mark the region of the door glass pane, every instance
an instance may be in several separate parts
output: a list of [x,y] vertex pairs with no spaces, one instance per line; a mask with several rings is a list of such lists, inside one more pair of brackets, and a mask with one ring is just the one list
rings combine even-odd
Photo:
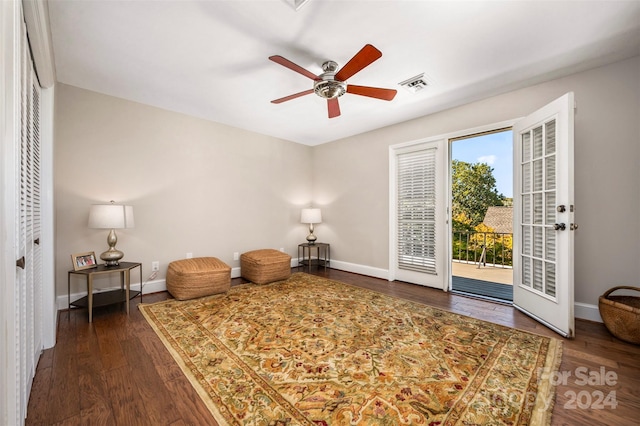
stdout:
[[525,132],[527,133],[522,134],[522,161],[525,162],[530,161],[531,157],[531,139],[530,132]]
[[522,192],[525,193],[529,193],[531,190],[531,163],[526,163],[522,165]]
[[529,226],[523,226],[522,229],[522,253],[526,255],[531,255],[532,238],[531,233],[531,227]]
[[536,224],[542,224],[543,213],[543,209],[542,194],[540,193],[536,193],[538,194],[533,194],[534,201],[533,212],[533,223]]
[[555,298],[556,293],[555,276],[555,264],[553,263],[546,262],[545,267],[545,294]]
[[555,119],[545,123],[545,135],[546,139],[545,150],[545,154],[547,155],[555,153],[556,143],[556,135],[555,130],[556,128],[555,123]]
[[542,181],[543,183],[543,163],[541,159],[533,162],[533,178],[534,182],[533,189],[535,191],[541,191],[543,188]]
[[549,192],[545,194],[545,224],[549,225],[555,223],[556,214],[555,197],[555,192]]
[[533,259],[533,287],[535,290],[542,291],[543,287],[543,270],[542,266],[543,262],[537,259]]
[[556,231],[552,228],[545,228],[545,260],[556,261]]
[[522,223],[528,224],[531,223],[531,195],[523,195],[522,198]]
[[533,255],[536,257],[542,257],[543,249],[543,228],[541,227],[534,227],[533,229],[534,239],[533,237],[534,242],[533,247]]
[[528,257],[523,257],[522,260],[522,280],[521,284],[527,286],[527,287],[531,287],[532,283],[531,270],[531,259]]
[[542,125],[533,129],[533,157],[534,159],[542,157],[543,153],[543,146],[542,129]]
[[555,155],[546,158],[545,163],[545,190],[554,190],[556,186],[556,162]]

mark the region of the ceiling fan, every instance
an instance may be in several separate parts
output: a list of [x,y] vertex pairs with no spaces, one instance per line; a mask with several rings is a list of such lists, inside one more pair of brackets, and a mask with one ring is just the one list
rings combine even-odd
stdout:
[[323,74],[316,75],[283,57],[278,55],[270,56],[269,59],[315,81],[312,89],[297,93],[271,101],[272,103],[277,104],[309,94],[314,93],[322,98],[327,99],[328,111],[328,118],[340,117],[340,110],[338,98],[346,93],[348,93],[390,101],[394,98],[397,92],[396,90],[347,84],[346,80],[354,75],[381,57],[382,53],[372,45],[367,44],[338,71],[338,64],[333,61],[327,61],[322,64]]

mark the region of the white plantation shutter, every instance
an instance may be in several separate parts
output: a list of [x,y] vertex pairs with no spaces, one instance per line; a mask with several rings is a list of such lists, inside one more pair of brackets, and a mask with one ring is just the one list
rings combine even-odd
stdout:
[[411,270],[436,275],[436,235],[435,231],[436,219],[436,148],[427,149],[398,155],[397,172],[397,201],[398,235],[397,242],[398,264],[399,269]]
[[556,261],[556,243],[557,233],[554,228],[556,217],[556,149],[555,119],[551,119],[521,134],[521,194],[522,212],[521,281],[523,285],[552,298],[556,298],[556,283],[555,279]]

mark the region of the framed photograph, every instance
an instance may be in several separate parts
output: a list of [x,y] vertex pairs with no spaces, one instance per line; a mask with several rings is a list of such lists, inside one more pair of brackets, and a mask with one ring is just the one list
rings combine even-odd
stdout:
[[71,255],[74,271],[77,271],[97,267],[98,265],[94,252],[84,252],[86,253],[73,254]]

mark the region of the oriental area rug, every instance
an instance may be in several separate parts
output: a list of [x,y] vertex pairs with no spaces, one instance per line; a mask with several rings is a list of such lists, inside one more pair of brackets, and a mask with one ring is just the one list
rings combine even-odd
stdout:
[[562,347],[561,341],[471,318],[331,280],[297,272],[287,280],[265,285],[249,284],[233,287],[227,293],[188,301],[169,300],[139,307],[219,423],[225,425],[528,425],[549,424],[555,391],[548,377],[558,370]]

